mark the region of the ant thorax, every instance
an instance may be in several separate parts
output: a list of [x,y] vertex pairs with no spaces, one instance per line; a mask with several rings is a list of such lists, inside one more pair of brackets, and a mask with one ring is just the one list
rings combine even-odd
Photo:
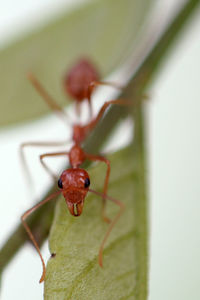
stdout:
[[71,149],[69,153],[69,160],[72,167],[73,168],[78,168],[85,160],[85,154],[81,147],[77,144],[75,144]]

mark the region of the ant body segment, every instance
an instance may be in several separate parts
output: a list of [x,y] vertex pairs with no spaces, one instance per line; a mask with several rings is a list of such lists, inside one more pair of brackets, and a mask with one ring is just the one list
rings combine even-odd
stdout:
[[[100,247],[99,254],[99,265],[103,267],[103,251],[105,243],[112,229],[118,220],[124,209],[124,206],[122,202],[107,195],[108,184],[110,173],[110,161],[104,157],[105,156],[89,154],[84,151],[81,145],[88,135],[94,128],[104,114],[109,105],[113,104],[122,105],[132,105],[131,101],[127,101],[120,99],[105,102],[99,111],[100,112],[85,125],[75,124],[73,126],[73,134],[72,136],[73,144],[70,150],[66,152],[45,153],[40,156],[40,160],[44,168],[57,180],[57,178],[43,161],[45,157],[68,156],[71,167],[63,171],[58,180],[58,186],[59,190],[45,199],[38,203],[22,215],[21,220],[40,257],[42,263],[43,269],[42,275],[40,279],[40,283],[45,280],[46,267],[38,245],[29,227],[26,222],[26,218],[34,211],[41,206],[61,194],[62,194],[65,200],[70,213],[74,216],[80,216],[83,210],[84,202],[86,196],[88,192],[94,193],[96,195],[101,197],[103,201],[102,215],[105,222],[109,223],[109,226]],[[103,194],[90,189],[90,177],[86,170],[80,167],[85,160],[104,162],[107,167],[104,183]],[[56,112],[64,117],[65,113],[57,104],[35,77],[33,74],[29,74],[30,81],[48,105]],[[112,221],[105,215],[105,208],[106,200],[112,201],[114,203],[119,206],[120,209],[118,213]],[[53,143],[29,142],[21,145],[21,154],[24,147],[27,146],[52,146],[62,144],[60,143]],[[89,103],[90,105],[90,97],[86,97]]]
[[64,85],[65,92],[69,95],[75,100],[76,104],[76,109],[78,116],[80,113],[80,104],[85,100],[89,101],[88,102],[90,111],[90,115],[92,116],[92,109],[91,98],[94,91],[97,86],[104,85],[110,86],[119,89],[123,88],[122,87],[115,83],[111,82],[106,82],[100,81],[100,76],[98,71],[94,64],[88,59],[84,58],[81,58],[77,63],[73,65],[69,71],[64,77],[63,83]]

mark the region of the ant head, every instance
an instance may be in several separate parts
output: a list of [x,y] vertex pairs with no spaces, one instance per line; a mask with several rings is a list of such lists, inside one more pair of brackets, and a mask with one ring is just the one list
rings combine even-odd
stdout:
[[76,216],[80,216],[82,212],[85,198],[89,189],[90,181],[88,173],[83,169],[77,168],[72,168],[64,171],[61,175],[59,180],[58,181],[58,186],[61,190],[62,188],[62,193],[66,201],[69,210],[72,215]]

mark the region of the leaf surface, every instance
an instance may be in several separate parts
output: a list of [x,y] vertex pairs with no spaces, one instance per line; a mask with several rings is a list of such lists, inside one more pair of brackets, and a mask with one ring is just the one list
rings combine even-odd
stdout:
[[[50,249],[51,253],[56,253],[56,257],[49,259],[45,284],[45,299],[73,300],[78,299],[146,299],[147,265],[147,233],[146,208],[143,159],[142,139],[139,144],[136,138],[137,145],[133,145],[110,156],[111,164],[111,176],[108,193],[111,196],[123,202],[126,207],[125,211],[114,228],[105,246],[103,257],[103,262],[104,266],[102,270],[98,264],[98,253],[100,244],[107,229],[108,225],[102,221],[101,214],[101,198],[95,195],[88,195],[85,202],[84,212],[79,218],[75,218],[69,214],[64,199],[60,198],[57,204],[56,212],[50,236]],[[105,167],[100,164],[89,169],[91,181],[91,188],[102,192],[103,179],[105,175]],[[107,214],[112,219],[120,209],[112,203],[108,203],[107,208]]]

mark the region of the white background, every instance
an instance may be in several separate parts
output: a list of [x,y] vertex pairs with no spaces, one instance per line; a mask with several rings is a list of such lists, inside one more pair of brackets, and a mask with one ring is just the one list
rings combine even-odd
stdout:
[[[200,41],[200,19],[198,14],[190,24],[166,63],[150,91],[151,99],[147,106],[148,158],[148,170],[150,202],[150,224],[151,228],[150,241],[150,293],[149,300],[177,300],[200,299],[199,281],[200,277],[200,186],[199,182],[200,164],[199,160],[200,146],[199,138],[200,94],[199,83],[200,73],[199,69]],[[25,126],[0,132],[0,164],[1,168],[0,213],[1,243],[5,241],[6,237],[17,223],[22,212],[31,205],[30,194],[26,190],[24,181],[21,173],[17,149],[21,142],[28,139],[38,140],[42,139],[47,140],[55,133],[62,140],[62,125],[52,116]],[[23,250],[18,253],[16,258],[8,267],[3,276],[1,300],[22,299],[42,299],[42,285],[37,284],[41,271],[40,261],[33,248],[27,245]],[[60,12],[63,5],[67,5],[64,0],[55,1],[51,0],[37,1],[0,1],[0,47],[12,40],[19,31],[27,31],[24,26],[28,16],[34,26],[42,21],[41,11],[45,12],[46,19],[52,17],[55,11]],[[37,152],[29,152],[31,160],[35,160],[36,169],[34,171],[42,182],[46,181],[46,174],[42,172],[37,164]],[[37,196],[46,187],[40,185],[37,180]],[[48,253],[47,244],[42,251],[48,259]]]

